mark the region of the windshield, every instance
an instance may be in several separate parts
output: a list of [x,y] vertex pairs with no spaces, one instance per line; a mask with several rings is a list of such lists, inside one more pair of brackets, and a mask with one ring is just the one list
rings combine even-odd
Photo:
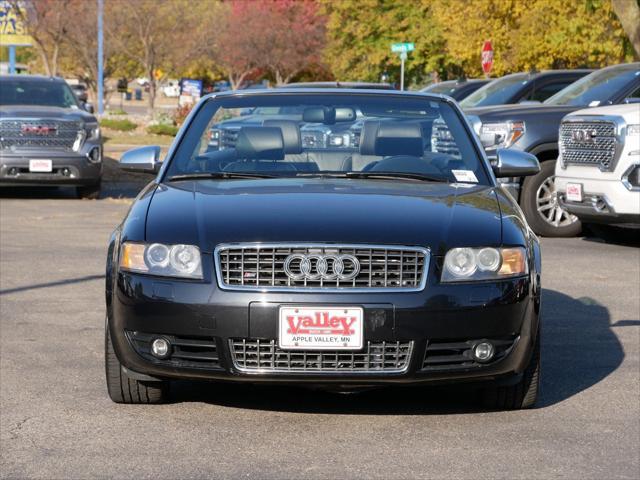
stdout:
[[42,106],[66,108],[78,108],[76,97],[70,89],[67,84],[59,81],[43,80],[2,79],[0,82],[0,105],[25,105]]
[[434,84],[433,84],[423,89],[422,92],[434,93],[441,94],[448,94],[455,91],[457,86],[460,85],[454,81],[446,81]]
[[493,81],[480,88],[460,102],[461,107],[466,108],[485,106],[498,105],[508,103],[517,92],[530,81],[530,76],[526,73],[508,75]]
[[[227,178],[256,175],[285,177],[325,175],[352,177],[374,177],[391,176],[436,181],[490,184],[484,165],[458,112],[445,102],[412,96],[372,94],[272,94],[221,97],[209,99],[202,107],[189,126],[164,176],[165,181],[187,176]],[[265,114],[241,115],[248,110]],[[300,112],[292,118],[291,112]]]
[[557,105],[596,106],[608,103],[611,99],[617,93],[636,78],[640,77],[640,70],[637,63],[596,71],[580,79],[562,90],[545,101],[544,104]]

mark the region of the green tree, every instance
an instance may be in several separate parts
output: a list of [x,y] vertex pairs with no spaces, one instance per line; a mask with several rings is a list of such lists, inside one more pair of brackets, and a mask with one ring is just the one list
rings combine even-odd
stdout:
[[387,72],[393,81],[399,81],[400,61],[397,55],[391,52],[391,44],[397,42],[415,42],[416,50],[410,53],[406,65],[406,77],[411,83],[418,84],[423,83],[432,71],[446,72],[447,60],[444,54],[444,43],[439,26],[432,19],[432,0],[401,2],[390,0],[322,0],[323,11],[327,16],[327,46],[325,52],[325,60],[336,79],[344,81],[379,81],[383,72]]

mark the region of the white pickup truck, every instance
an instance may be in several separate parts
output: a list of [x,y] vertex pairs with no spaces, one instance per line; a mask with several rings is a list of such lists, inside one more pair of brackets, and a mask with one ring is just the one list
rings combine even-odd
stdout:
[[579,110],[566,116],[561,123],[559,139],[559,156],[555,170],[558,201],[572,214],[577,216],[583,223],[605,224],[629,227],[640,227],[640,102]]

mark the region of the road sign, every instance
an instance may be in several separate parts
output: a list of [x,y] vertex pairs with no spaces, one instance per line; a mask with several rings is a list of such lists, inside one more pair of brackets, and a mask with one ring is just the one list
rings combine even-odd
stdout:
[[488,76],[491,70],[493,65],[494,51],[492,46],[491,41],[485,41],[482,48],[481,57],[481,62],[482,68],[484,73]]
[[413,51],[415,48],[415,44],[413,43],[396,43],[391,45],[391,49],[393,53],[400,53]]

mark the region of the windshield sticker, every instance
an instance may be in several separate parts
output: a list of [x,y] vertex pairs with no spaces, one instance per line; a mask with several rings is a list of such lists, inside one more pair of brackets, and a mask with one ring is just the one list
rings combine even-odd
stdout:
[[478,183],[478,180],[474,172],[470,170],[452,170],[452,172],[458,182],[467,182]]

